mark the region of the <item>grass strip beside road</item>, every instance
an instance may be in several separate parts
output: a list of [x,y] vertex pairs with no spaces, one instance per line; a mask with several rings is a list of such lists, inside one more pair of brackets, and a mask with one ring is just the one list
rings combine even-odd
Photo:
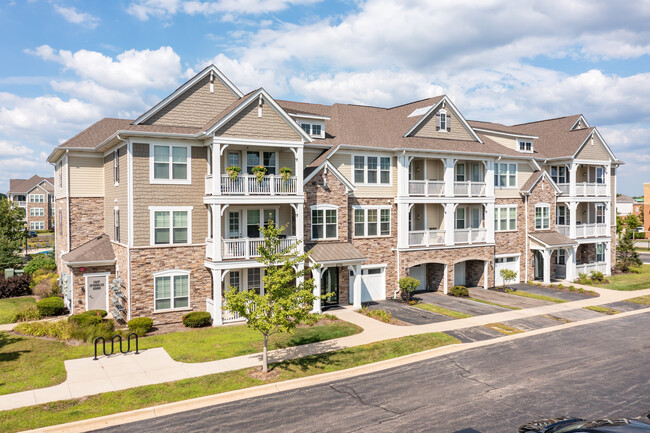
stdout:
[[65,423],[107,415],[168,403],[261,385],[266,383],[282,381],[336,371],[394,358],[459,342],[456,338],[443,333],[429,333],[389,340],[283,362],[271,365],[270,370],[277,373],[276,378],[266,381],[254,378],[250,375],[256,369],[246,369],[155,385],[151,385],[76,399],[55,402],[0,412],[0,431],[7,433]]
[[585,307],[582,307],[585,309],[605,314],[610,315],[612,315],[620,313],[620,311],[608,307],[602,306],[589,306]]
[[563,303],[568,302],[561,299],[543,295],[536,294],[519,290],[516,291],[508,289],[505,291],[509,294],[518,296],[531,298],[549,302],[558,303]]
[[629,299],[624,300],[624,302],[637,303],[637,304],[650,305],[650,295],[644,295],[646,296],[637,297]]
[[10,298],[0,299],[0,324],[6,324],[11,323],[12,320],[17,313],[24,308],[26,308],[31,305],[35,305],[35,299],[29,295],[24,297]]
[[471,317],[473,316],[468,314],[444,308],[439,306],[426,303],[420,303],[412,306],[421,309],[451,317],[459,319]]
[[525,332],[523,330],[500,323],[496,322],[498,323],[491,323],[484,325],[483,326],[497,331],[505,335],[511,335]]

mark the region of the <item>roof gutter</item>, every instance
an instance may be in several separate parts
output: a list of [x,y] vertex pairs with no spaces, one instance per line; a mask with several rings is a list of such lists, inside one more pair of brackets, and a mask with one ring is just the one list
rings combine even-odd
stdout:
[[116,259],[112,259],[114,260],[92,261],[81,261],[77,262],[65,261],[64,259],[64,263],[68,266],[72,267],[89,266],[108,266],[113,265],[116,263]]

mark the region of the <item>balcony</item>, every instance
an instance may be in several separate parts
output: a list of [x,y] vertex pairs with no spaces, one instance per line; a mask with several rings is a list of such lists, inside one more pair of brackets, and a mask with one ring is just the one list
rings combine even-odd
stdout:
[[[264,238],[239,238],[237,239],[222,239],[222,255],[223,259],[251,259],[260,255],[258,249],[264,242]],[[296,237],[288,237],[280,241],[280,248],[285,249],[297,244],[299,239]]]
[[455,244],[470,244],[481,243],[486,242],[487,232],[485,228],[470,228],[468,229],[459,229],[455,230],[454,235],[454,240]]
[[438,180],[409,180],[409,194],[412,196],[435,197],[442,197],[444,194],[444,181]]
[[454,182],[454,195],[464,197],[486,197],[486,182],[465,181],[467,182]]
[[445,241],[445,230],[421,230],[417,231],[409,231],[409,246],[416,247],[444,245]]
[[[609,195],[608,189],[609,189],[608,185],[604,183],[578,182],[576,185],[576,197],[603,197]],[[570,184],[566,183],[561,183],[563,184],[558,184],[559,189],[561,190],[564,195],[570,195]]]
[[233,179],[228,175],[221,175],[221,195],[290,195],[297,194],[297,177],[291,176],[286,182],[280,175],[265,175],[261,182],[253,175],[245,174]]
[[[591,224],[576,224],[576,239],[584,238],[597,237],[604,237],[609,236],[609,232],[607,224],[598,224],[595,223]],[[570,225],[557,225],[557,231],[565,236],[570,237]]]

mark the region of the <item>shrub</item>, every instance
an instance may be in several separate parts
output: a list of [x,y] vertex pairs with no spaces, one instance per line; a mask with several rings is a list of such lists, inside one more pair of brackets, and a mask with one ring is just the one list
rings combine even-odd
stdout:
[[38,337],[49,337],[61,340],[68,340],[72,338],[72,328],[68,322],[63,320],[50,322],[27,322],[17,325],[14,329],[15,332]]
[[56,296],[60,289],[58,283],[58,276],[56,273],[43,270],[39,270],[32,275],[32,279],[30,285],[34,294],[41,297],[45,297]]
[[458,285],[460,286],[454,286],[449,290],[449,294],[450,296],[461,297],[469,297],[469,291],[466,286],[462,286]]
[[31,276],[28,274],[24,274],[4,279],[4,276],[0,276],[0,298],[7,298],[29,295],[32,293],[30,286]]
[[572,285],[570,285],[569,287],[569,291],[573,292],[577,289]]
[[211,325],[211,321],[212,322],[210,313],[206,312],[196,311],[198,312],[192,312],[187,314],[183,316],[182,320],[184,326],[192,328],[196,328],[203,327]]
[[146,333],[150,331],[153,325],[153,321],[151,318],[143,317],[135,318],[127,322],[128,329],[132,332],[137,334],[138,336],[142,336],[146,334]]
[[88,326],[94,326],[98,325],[102,323],[102,319],[101,315],[92,314],[88,314],[88,312],[72,315],[67,318],[68,322],[76,325],[81,327]]
[[363,314],[375,319],[383,322],[388,323],[392,321],[392,315],[384,310],[371,310],[365,307],[359,311]]
[[[71,338],[88,342],[93,342],[96,338],[101,337],[108,341],[117,332],[114,332],[114,320],[103,320],[96,324],[90,324],[82,326],[70,323],[68,324],[71,328]],[[99,317],[97,316],[87,316],[90,317]],[[122,334],[118,332],[117,334]]]
[[591,281],[586,273],[579,273],[578,275],[578,279],[577,281],[578,283],[587,285],[592,283],[592,281]]
[[12,323],[19,322],[24,322],[37,320],[41,318],[40,313],[38,309],[35,305],[30,305],[23,308],[16,313],[12,319]]
[[107,315],[108,314],[106,310],[96,309],[94,310],[89,310],[85,312],[84,312],[80,314],[84,314],[96,316],[100,316],[101,318],[105,318]]
[[561,290],[564,289],[564,285],[560,283],[558,286],[559,287],[557,288]]
[[578,291],[579,293],[584,294],[585,292],[586,291],[582,288],[579,288]]
[[32,274],[39,270],[52,271],[56,270],[56,263],[53,257],[44,254],[38,254],[33,257],[23,268],[25,273]]
[[63,314],[65,310],[65,306],[62,298],[56,297],[51,297],[43,299],[36,304],[39,311],[42,316],[57,316]]
[[592,271],[590,275],[591,279],[594,283],[600,283],[604,282],[605,278],[603,273],[599,271]]
[[501,269],[499,273],[501,277],[503,280],[503,288],[505,288],[508,283],[516,280],[518,273],[515,271],[507,269]]
[[400,288],[402,296],[406,301],[410,301],[412,292],[416,290],[420,286],[420,282],[419,280],[409,276],[401,278],[398,282]]

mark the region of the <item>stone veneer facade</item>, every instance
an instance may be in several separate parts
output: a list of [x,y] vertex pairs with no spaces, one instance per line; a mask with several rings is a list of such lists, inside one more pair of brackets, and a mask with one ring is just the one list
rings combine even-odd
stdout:
[[70,197],[70,250],[76,248],[94,238],[104,233],[104,197]]

